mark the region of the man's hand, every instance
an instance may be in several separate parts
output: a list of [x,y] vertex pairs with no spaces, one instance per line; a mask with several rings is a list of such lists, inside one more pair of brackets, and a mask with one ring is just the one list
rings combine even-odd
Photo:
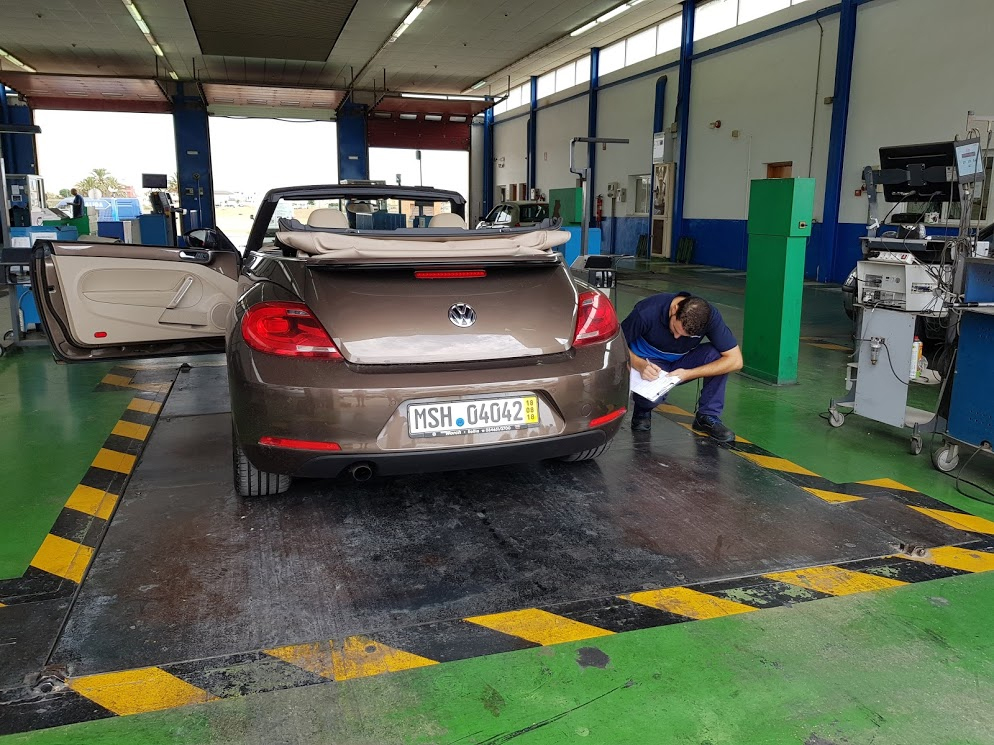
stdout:
[[662,372],[660,368],[650,361],[646,360],[644,365],[640,372],[641,377],[645,380],[650,381],[658,380]]
[[671,377],[676,377],[681,382],[685,382],[692,377],[690,371],[683,369],[676,369],[668,372],[667,375]]

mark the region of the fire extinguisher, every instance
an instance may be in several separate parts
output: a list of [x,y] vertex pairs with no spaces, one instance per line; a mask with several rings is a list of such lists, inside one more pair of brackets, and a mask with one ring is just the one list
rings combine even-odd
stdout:
[[601,225],[603,218],[603,195],[598,195],[596,199],[596,209],[595,207],[596,220],[595,222],[598,227]]

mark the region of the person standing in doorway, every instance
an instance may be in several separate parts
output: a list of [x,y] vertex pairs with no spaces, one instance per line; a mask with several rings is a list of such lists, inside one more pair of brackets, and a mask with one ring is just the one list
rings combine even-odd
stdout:
[[76,188],[71,189],[71,194],[73,198],[71,202],[72,208],[72,218],[78,218],[83,216],[84,199],[78,192]]
[[[681,384],[698,379],[704,379],[693,428],[721,442],[732,442],[736,435],[721,421],[728,375],[741,369],[743,365],[741,349],[716,308],[705,300],[686,292],[658,294],[641,300],[621,324],[629,347],[631,366],[646,380],[654,380],[665,374],[678,378]],[[634,408],[631,426],[634,431],[650,431],[652,410],[665,400],[665,395],[653,402],[638,394],[633,394]]]

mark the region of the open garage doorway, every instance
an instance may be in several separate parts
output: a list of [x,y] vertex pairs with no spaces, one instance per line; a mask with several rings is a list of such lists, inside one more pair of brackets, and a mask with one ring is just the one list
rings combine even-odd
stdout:
[[439,150],[372,147],[369,151],[370,178],[374,180],[383,180],[390,184],[398,184],[398,176],[403,185],[424,185],[458,192],[469,201],[469,152],[461,150]]
[[141,187],[143,173],[167,174],[174,201],[178,198],[175,193],[176,156],[172,116],[167,114],[46,110],[35,110],[34,118],[41,131],[36,140],[39,174],[43,177],[48,207],[54,207],[70,197],[70,189],[77,188],[84,197],[90,214],[96,209],[99,219],[113,220],[134,217],[134,211],[149,212],[148,190]]
[[[262,198],[269,189],[298,185],[336,183],[338,179],[337,154],[337,126],[334,122],[301,120],[220,117],[212,116],[209,121],[215,193],[215,212],[217,225],[239,248],[244,247],[258,206]],[[293,216],[305,221],[313,205],[294,205]]]

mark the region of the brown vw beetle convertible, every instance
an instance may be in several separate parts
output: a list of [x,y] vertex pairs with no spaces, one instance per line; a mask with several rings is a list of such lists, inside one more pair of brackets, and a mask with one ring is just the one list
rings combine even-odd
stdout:
[[356,184],[286,188],[270,191],[260,206],[243,253],[216,230],[192,231],[186,248],[39,241],[33,255],[33,285],[56,358],[69,362],[226,351],[231,399],[235,489],[243,497],[285,492],[293,476],[334,477],[345,471],[360,481],[370,476],[491,466],[555,458],[578,462],[602,454],[621,425],[629,393],[628,353],[613,306],[604,294],[573,279],[557,249],[569,236],[548,223],[522,229],[466,230],[464,199],[457,193],[417,187]]

